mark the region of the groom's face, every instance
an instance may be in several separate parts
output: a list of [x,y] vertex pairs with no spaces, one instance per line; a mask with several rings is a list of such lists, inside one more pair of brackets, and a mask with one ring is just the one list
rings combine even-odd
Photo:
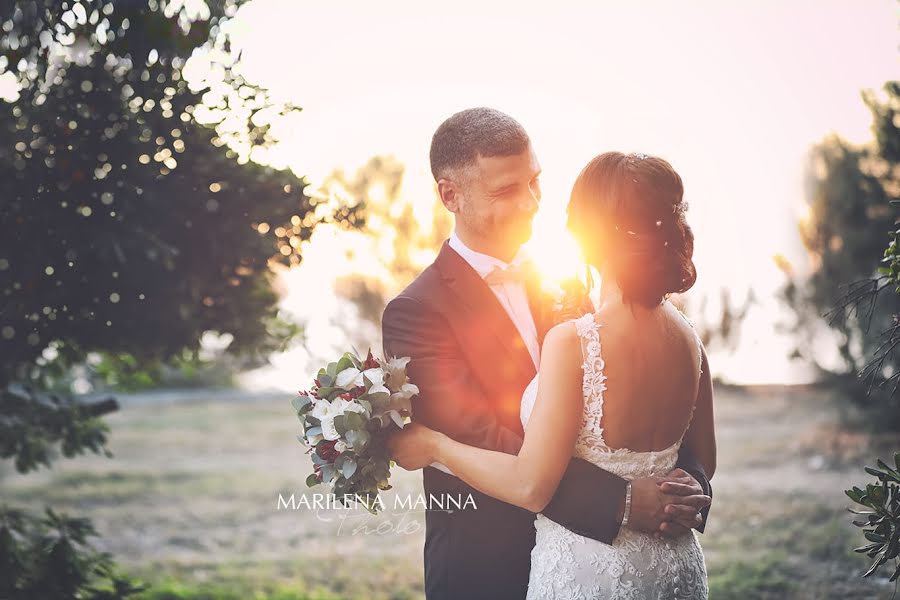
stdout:
[[535,154],[530,146],[519,155],[500,157],[478,157],[475,164],[467,170],[467,175],[461,185],[458,210],[454,211],[457,215],[457,225],[466,227],[470,233],[483,239],[517,248],[531,237],[533,218],[537,210],[541,197],[539,177],[541,169]]

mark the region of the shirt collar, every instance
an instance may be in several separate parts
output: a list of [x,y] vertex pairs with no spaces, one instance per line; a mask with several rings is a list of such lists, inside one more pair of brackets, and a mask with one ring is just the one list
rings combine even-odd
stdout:
[[483,278],[489,274],[495,268],[505,269],[512,264],[521,264],[527,260],[527,255],[524,248],[520,248],[511,263],[507,263],[495,257],[475,251],[466,246],[454,231],[449,240],[449,246],[455,251]]

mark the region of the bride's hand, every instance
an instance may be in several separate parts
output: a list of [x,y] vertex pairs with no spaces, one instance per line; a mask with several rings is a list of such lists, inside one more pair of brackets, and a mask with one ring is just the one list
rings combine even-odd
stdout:
[[407,423],[403,429],[392,434],[388,441],[388,446],[392,459],[405,470],[415,470],[423,468],[435,461],[435,455],[441,434],[438,432],[418,423]]

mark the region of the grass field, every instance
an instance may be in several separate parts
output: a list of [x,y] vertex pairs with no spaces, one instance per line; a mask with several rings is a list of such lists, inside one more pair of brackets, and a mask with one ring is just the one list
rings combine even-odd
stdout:
[[[164,402],[124,396],[122,410],[108,419],[113,459],[91,456],[56,463],[54,469],[22,476],[3,471],[3,500],[37,509],[45,503],[91,519],[103,537],[96,545],[112,553],[127,571],[154,585],[147,598],[237,599],[422,598],[423,513],[392,510],[393,494],[416,494],[420,489],[419,474],[398,470],[392,479],[395,489],[384,496],[389,509],[377,519],[362,511],[278,509],[279,494],[286,498],[312,493],[303,483],[310,466],[296,438],[297,425],[289,406],[290,396],[252,396],[192,392],[189,398],[170,395]],[[874,437],[841,428],[837,403],[827,392],[808,388],[718,388],[716,397],[719,457],[713,509],[703,541],[713,599],[753,599],[890,598],[895,590],[884,574],[862,581],[865,559],[851,552],[863,538],[851,524],[843,489],[867,480],[861,467],[900,448],[897,438]]]

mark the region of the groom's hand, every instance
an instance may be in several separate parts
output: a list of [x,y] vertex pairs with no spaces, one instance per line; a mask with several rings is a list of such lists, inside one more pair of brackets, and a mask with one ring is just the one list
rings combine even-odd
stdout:
[[682,519],[686,521],[688,513],[697,518],[700,509],[708,505],[711,501],[710,497],[703,494],[699,484],[689,475],[678,469],[664,478],[659,477],[636,479],[632,481],[632,503],[628,528],[647,533],[660,533],[672,537],[686,532],[688,529],[678,529],[684,525]]
[[711,498],[705,495],[700,484],[692,475],[681,469],[675,469],[659,484],[661,491],[670,495],[671,500],[664,508],[664,519],[659,528],[658,532],[669,537],[678,537],[701,525],[703,521],[699,511],[710,504]]

